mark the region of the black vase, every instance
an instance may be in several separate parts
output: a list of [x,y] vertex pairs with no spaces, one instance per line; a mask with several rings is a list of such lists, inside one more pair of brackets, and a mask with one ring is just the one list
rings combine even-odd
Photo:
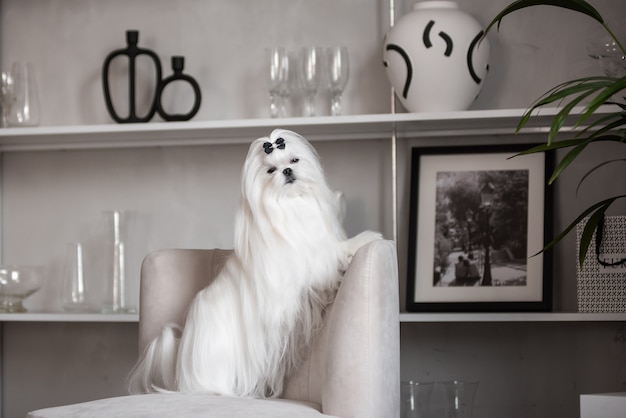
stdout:
[[[126,48],[113,51],[107,56],[104,62],[102,72],[102,78],[105,100],[108,112],[116,122],[121,123],[148,122],[155,114],[157,107],[159,88],[162,75],[161,63],[158,57],[153,51],[146,49],[137,47],[138,42],[139,32],[134,30],[129,30],[126,32],[127,44]],[[113,59],[120,56],[128,56],[129,64],[129,114],[125,118],[118,115],[113,106],[110,93],[109,82],[109,68]],[[136,114],[136,75],[135,64],[136,58],[141,55],[146,55],[153,61],[156,75],[153,100],[147,113],[141,117]]]
[[[183,73],[184,65],[184,57],[180,56],[173,56],[171,60],[172,67],[174,74],[164,79],[159,85],[159,90],[157,96],[157,102],[156,104],[159,115],[166,121],[186,121],[191,119],[199,110],[201,102],[201,92],[198,84],[195,79],[188,75]],[[169,114],[162,108],[161,98],[164,88],[170,83],[175,81],[183,81],[190,84],[194,91],[194,104],[192,109],[186,114]]]

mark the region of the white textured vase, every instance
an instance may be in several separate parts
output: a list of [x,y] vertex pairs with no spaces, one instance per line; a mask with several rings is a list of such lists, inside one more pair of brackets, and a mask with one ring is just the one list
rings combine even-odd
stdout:
[[479,93],[487,75],[490,46],[487,39],[480,40],[484,32],[481,25],[471,16],[459,9],[457,3],[452,1],[423,1],[415,4],[412,11],[401,17],[385,36],[383,58],[388,77],[401,103],[411,112],[431,112],[467,110]]

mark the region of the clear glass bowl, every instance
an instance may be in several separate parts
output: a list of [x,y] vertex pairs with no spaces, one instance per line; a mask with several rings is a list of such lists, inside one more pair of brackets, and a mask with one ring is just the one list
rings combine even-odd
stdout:
[[23,305],[23,301],[38,290],[41,286],[43,281],[42,269],[40,267],[28,266],[8,266],[2,265],[0,268],[0,313],[18,313],[27,312],[27,310]]

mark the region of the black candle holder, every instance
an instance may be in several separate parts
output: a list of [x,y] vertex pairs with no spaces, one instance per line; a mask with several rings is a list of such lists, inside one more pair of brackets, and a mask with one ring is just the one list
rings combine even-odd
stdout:
[[[157,95],[156,108],[160,116],[167,121],[186,121],[191,119],[199,110],[201,102],[201,92],[198,84],[194,78],[188,75],[183,73],[184,65],[184,56],[172,56],[171,63],[174,74],[162,80],[159,86],[159,90]],[[187,114],[168,114],[162,107],[161,99],[164,88],[170,83],[175,81],[183,81],[189,83],[194,91],[194,104],[192,109]]]
[[[159,88],[162,76],[161,64],[159,58],[153,51],[138,47],[138,42],[139,32],[135,30],[129,30],[126,32],[127,48],[112,51],[106,58],[103,65],[102,76],[103,87],[106,105],[108,112],[115,121],[119,123],[148,122],[155,114],[157,107]],[[120,56],[127,56],[129,60],[129,113],[128,117],[124,118],[118,115],[113,106],[110,93],[109,82],[109,68],[113,59]],[[136,58],[141,55],[146,55],[154,62],[156,73],[156,80],[154,90],[154,98],[147,114],[142,117],[138,116],[136,112],[136,89],[135,85],[136,79],[135,62]]]

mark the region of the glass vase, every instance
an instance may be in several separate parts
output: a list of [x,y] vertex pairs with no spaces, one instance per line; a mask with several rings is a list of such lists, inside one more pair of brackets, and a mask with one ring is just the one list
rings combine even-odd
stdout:
[[7,122],[8,126],[12,127],[33,126],[38,126],[40,122],[40,110],[39,99],[33,66],[27,62],[15,62],[12,67],[11,73],[12,87],[11,101],[8,107]]
[[92,309],[87,297],[88,295],[86,286],[83,251],[83,247],[82,243],[77,242],[67,244],[63,278],[63,290],[62,301],[64,310],[71,312],[86,312]]
[[112,210],[103,212],[106,235],[106,246],[105,255],[106,259],[105,268],[106,289],[102,312],[105,313],[136,313],[136,308],[128,305],[126,293],[127,287],[127,258],[130,220],[131,214],[126,211]]

